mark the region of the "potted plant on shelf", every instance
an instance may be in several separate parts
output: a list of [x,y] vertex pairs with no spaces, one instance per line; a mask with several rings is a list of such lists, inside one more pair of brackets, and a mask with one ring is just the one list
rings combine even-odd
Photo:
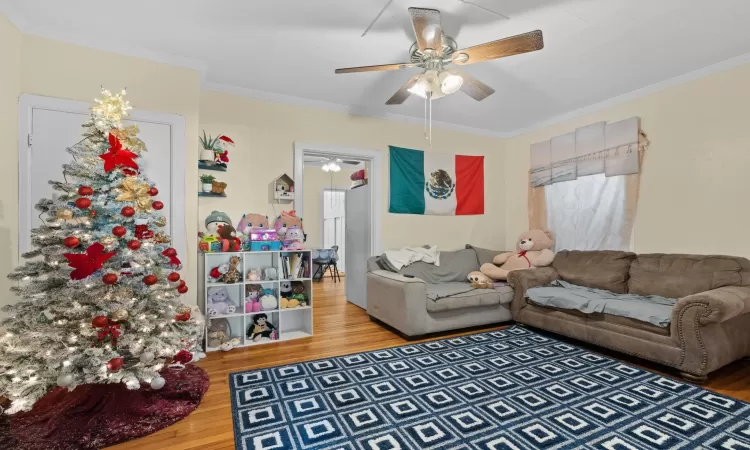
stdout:
[[215,179],[215,177],[211,175],[201,175],[200,178],[202,185],[202,191],[205,192],[211,192],[213,188],[213,182]]
[[200,160],[216,164],[217,165],[226,168],[229,160],[227,147],[234,145],[234,141],[227,136],[221,135],[215,138],[211,137],[211,135],[206,135],[205,130],[202,137],[198,137],[203,148],[200,155]]
[[200,155],[200,160],[203,161],[213,162],[215,158],[215,147],[219,139],[220,138],[212,138],[206,135],[205,130],[202,137],[199,137],[199,140],[203,148]]

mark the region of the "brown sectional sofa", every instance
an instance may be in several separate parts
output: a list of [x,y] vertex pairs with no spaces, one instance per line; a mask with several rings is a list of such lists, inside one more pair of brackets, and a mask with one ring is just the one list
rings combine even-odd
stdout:
[[[515,321],[649,360],[679,369],[684,378],[694,381],[703,381],[709,373],[743,357],[750,356],[750,260],[741,257],[667,254],[642,254],[614,251],[560,251],[555,257],[551,267],[510,272],[508,282],[516,289],[510,310]],[[583,314],[577,311],[556,309],[533,305],[527,301],[526,292],[529,288],[545,285],[558,278],[574,284],[607,290],[617,293],[633,293],[643,295],[657,295],[679,299],[673,308],[670,326],[665,328],[627,318],[601,314]]]

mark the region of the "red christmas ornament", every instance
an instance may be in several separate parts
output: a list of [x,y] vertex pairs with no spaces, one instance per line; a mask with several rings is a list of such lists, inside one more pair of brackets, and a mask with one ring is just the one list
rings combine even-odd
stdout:
[[186,285],[182,285],[177,288],[178,293],[183,294],[184,294],[188,292],[188,288]]
[[87,198],[78,198],[75,202],[76,206],[81,209],[85,209],[90,207],[91,206],[91,202],[92,201]]
[[118,276],[112,273],[107,273],[109,274],[105,274],[102,278],[103,283],[108,285],[112,285],[118,282]]
[[190,312],[184,312],[186,313],[179,314],[175,316],[175,320],[178,321],[186,321],[190,320],[191,316]]
[[148,192],[150,196],[154,196],[158,195],[159,192],[157,188],[152,186]]
[[110,172],[119,166],[123,166],[135,169],[139,168],[138,164],[132,159],[137,157],[137,155],[129,151],[122,148],[122,143],[117,137],[110,133],[109,136],[109,141],[110,147],[108,153],[99,155],[100,158],[104,160],[104,168],[105,172]]
[[161,253],[165,256],[169,257],[173,257],[177,255],[177,253],[175,249],[173,248],[167,248]]
[[171,282],[177,282],[179,279],[180,281],[180,274],[176,272],[173,272],[168,275],[168,280]]
[[185,286],[186,284],[184,280],[180,280],[179,285],[180,286]]
[[105,316],[100,315],[93,318],[92,323],[92,327],[97,328],[102,328],[106,327],[109,323],[109,319]]
[[122,367],[124,363],[124,359],[120,357],[116,358],[112,358],[107,364],[107,367],[109,371],[115,372],[119,371]]
[[138,250],[141,246],[140,242],[137,240],[130,240],[127,245],[130,250]]
[[156,276],[151,274],[150,275],[146,275],[143,279],[143,281],[145,284],[150,286],[156,284],[158,280]]
[[164,205],[163,202],[159,201],[154,201],[152,204],[153,209],[158,210],[159,210],[163,209]]
[[88,186],[80,186],[78,190],[78,194],[82,196],[89,196],[94,194],[94,192],[92,188]]
[[119,226],[115,226],[112,230],[112,234],[118,237],[120,237],[124,236],[127,232],[126,228],[118,225]]
[[180,350],[174,357],[174,362],[182,364],[186,364],[190,362],[193,358],[191,353],[185,350]]
[[116,252],[107,253],[103,253],[104,247],[101,243],[97,242],[88,247],[85,254],[63,254],[69,261],[69,266],[76,269],[70,275],[70,279],[77,280],[85,279],[96,271],[102,268],[104,262],[114,256]]
[[64,239],[63,242],[64,245],[69,248],[73,248],[77,247],[80,243],[79,239],[75,237],[71,236]]
[[130,217],[134,215],[135,214],[135,210],[133,207],[127,206],[122,208],[121,213],[124,217]]

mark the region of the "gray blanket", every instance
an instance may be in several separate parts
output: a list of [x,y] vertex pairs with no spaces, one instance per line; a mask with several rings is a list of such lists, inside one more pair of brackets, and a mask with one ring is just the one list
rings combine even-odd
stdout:
[[555,280],[547,286],[532,288],[527,291],[527,296],[532,303],[543,306],[565,309],[575,309],[587,314],[600,313],[620,316],[650,323],[660,327],[667,327],[671,319],[672,308],[677,299],[654,296],[643,296],[632,294],[616,294],[609,291],[579,286],[560,280]]

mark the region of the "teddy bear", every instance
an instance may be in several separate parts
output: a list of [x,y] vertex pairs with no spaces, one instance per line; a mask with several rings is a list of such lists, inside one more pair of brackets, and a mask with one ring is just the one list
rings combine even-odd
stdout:
[[227,251],[239,251],[241,246],[241,240],[237,236],[236,230],[234,228],[231,224],[219,224],[218,229],[219,237],[223,240],[227,242],[226,249],[227,247]]
[[208,339],[208,346],[215,348],[220,347],[225,344],[229,344],[231,350],[231,327],[227,319],[210,319],[210,323],[207,335]]
[[212,317],[224,314],[232,314],[236,311],[236,307],[230,298],[229,293],[226,287],[222,287],[218,288],[208,288],[208,300],[206,310],[207,316]]
[[486,263],[481,266],[480,270],[482,274],[493,280],[506,280],[509,272],[516,270],[520,270],[546,266],[550,265],[554,258],[554,254],[551,249],[554,247],[554,238],[551,231],[544,229],[528,230],[521,234],[517,242],[517,251],[503,253],[498,255],[493,259],[493,263]]

